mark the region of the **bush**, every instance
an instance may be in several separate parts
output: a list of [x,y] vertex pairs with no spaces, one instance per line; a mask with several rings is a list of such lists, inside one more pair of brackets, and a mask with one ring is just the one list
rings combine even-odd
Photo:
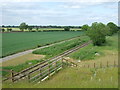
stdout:
[[69,27],[65,27],[64,30],[65,31],[70,31],[70,28]]
[[111,35],[110,36],[117,32],[119,30],[117,26],[117,25],[112,22],[110,22],[106,25],[110,28],[109,30],[109,34],[107,35]]
[[2,32],[5,32],[5,29],[3,27]]
[[93,42],[93,44],[99,46],[106,42],[106,37],[104,36],[106,36],[104,31],[105,25],[104,24],[95,22],[96,23],[93,23],[91,27],[88,29],[87,34],[91,39]]
[[89,27],[87,24],[85,26],[84,24],[81,28],[83,29],[81,30],[87,31]]

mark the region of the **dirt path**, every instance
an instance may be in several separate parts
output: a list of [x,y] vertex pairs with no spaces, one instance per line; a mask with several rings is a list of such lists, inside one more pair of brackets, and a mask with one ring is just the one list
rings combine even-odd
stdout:
[[66,40],[52,44],[45,46],[40,47],[35,49],[31,49],[26,51],[20,52],[9,56],[3,57],[5,58],[0,58],[0,63],[13,59],[18,57],[24,55],[31,53],[35,50],[44,48],[52,46],[57,44],[64,43],[66,41],[74,40],[75,39],[80,37],[74,37],[74,38],[67,40]]

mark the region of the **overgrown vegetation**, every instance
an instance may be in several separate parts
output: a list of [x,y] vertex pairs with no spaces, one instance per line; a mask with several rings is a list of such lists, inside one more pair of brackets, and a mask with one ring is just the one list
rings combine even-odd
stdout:
[[83,25],[82,29],[83,28],[85,30],[87,30],[87,34],[91,39],[93,41],[93,45],[101,46],[102,45],[106,42],[106,36],[109,35],[114,35],[112,34],[117,33],[118,29],[119,30],[117,26],[118,25],[113,24],[115,23],[110,22],[106,25],[102,23],[99,23],[95,22],[91,24],[93,25],[90,27],[86,25]]
[[91,27],[88,29],[87,34],[91,39],[92,40],[94,45],[98,45],[99,46],[106,42],[106,38],[104,32],[105,25],[104,24],[95,22],[96,23],[93,23]]
[[118,68],[105,68],[97,69],[97,71],[96,76],[92,75],[95,74],[91,71],[95,71],[88,68],[67,68],[61,71],[57,74],[50,78],[50,79],[35,85],[34,85],[30,83],[29,84],[27,80],[23,80],[16,83],[10,84],[12,83],[8,82],[3,83],[3,88],[118,88]]
[[85,47],[80,49],[80,50],[69,55],[69,57],[70,57],[77,60],[92,60],[96,58],[104,55],[104,50],[118,50],[118,34],[114,34],[111,38],[111,36],[107,36],[106,39],[106,43],[102,46],[94,46],[91,44]]
[[85,31],[87,31],[89,28],[90,27],[86,24],[82,26],[81,29]]
[[[13,70],[17,72],[18,72],[26,68],[30,67],[30,66],[40,62],[43,61],[42,59],[40,60],[36,60],[26,61],[25,63],[14,66],[10,66],[2,67],[2,69]],[[11,74],[9,72],[3,71],[2,70],[2,75],[5,76]]]
[[46,55],[46,57],[51,58],[49,57],[53,57],[67,50],[80,45],[88,41],[89,41],[89,37],[85,36],[81,36],[81,37],[75,40],[67,41],[65,43],[59,44],[49,47],[38,50],[33,51],[34,54],[39,54]]
[[80,49],[80,50],[69,55],[71,58],[78,60],[91,60],[96,58],[96,55],[95,54],[99,53],[100,55],[104,55],[103,54],[96,45],[95,47],[91,44],[85,47]]

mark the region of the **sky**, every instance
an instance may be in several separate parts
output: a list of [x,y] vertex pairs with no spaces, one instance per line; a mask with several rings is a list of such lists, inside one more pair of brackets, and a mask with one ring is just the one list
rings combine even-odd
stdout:
[[110,2],[107,1],[105,2],[98,0],[97,2],[93,1],[90,2],[86,1],[87,2],[83,1],[79,2],[75,0],[73,1],[67,1],[63,0],[55,1],[56,0],[48,1],[50,0],[45,1],[33,0],[34,1],[28,0],[24,0],[24,2],[20,0],[17,1],[13,0],[11,2],[8,0],[6,2],[2,2],[2,5],[0,5],[1,10],[0,14],[2,21],[3,22],[0,22],[1,25],[20,25],[20,23],[25,22],[29,25],[71,25],[80,26],[86,24],[90,25],[94,22],[102,22],[106,24],[109,22],[113,22],[116,24],[118,24],[118,3],[119,2],[115,1],[114,2],[110,0]]

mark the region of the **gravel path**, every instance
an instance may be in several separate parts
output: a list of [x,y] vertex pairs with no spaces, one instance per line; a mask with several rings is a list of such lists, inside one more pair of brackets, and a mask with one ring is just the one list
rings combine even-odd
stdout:
[[20,52],[9,56],[3,57],[5,58],[0,58],[0,63],[3,62],[16,58],[20,56],[21,56],[31,53],[35,50],[44,48],[52,46],[58,44],[63,43],[63,42],[72,40],[77,38],[79,37],[74,37],[74,38],[67,40],[66,40],[52,44],[46,46],[38,47],[40,48],[31,49],[26,51]]

